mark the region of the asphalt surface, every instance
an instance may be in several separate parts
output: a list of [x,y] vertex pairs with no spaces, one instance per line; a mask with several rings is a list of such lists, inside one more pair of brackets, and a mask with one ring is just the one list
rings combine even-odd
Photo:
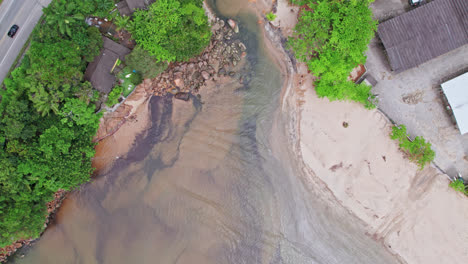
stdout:
[[[43,7],[47,7],[51,0],[4,0],[0,6],[0,82],[2,82],[28,38],[41,16]],[[17,24],[19,28],[14,38],[7,37],[7,33],[13,24]]]

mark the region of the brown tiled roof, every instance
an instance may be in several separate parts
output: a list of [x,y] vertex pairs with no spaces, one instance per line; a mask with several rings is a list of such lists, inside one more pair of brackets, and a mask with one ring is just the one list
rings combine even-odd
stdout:
[[104,46],[99,56],[96,57],[94,61],[89,64],[86,70],[85,75],[85,79],[91,82],[94,88],[104,93],[109,93],[114,85],[115,80],[115,76],[110,72],[115,63],[117,59],[123,60],[125,56],[130,53],[130,49],[127,48],[107,38],[103,37],[104,42]]
[[392,69],[396,72],[400,72],[419,65],[441,55],[468,43],[468,0],[435,0],[404,14],[379,24],[378,33],[385,47],[390,63]]

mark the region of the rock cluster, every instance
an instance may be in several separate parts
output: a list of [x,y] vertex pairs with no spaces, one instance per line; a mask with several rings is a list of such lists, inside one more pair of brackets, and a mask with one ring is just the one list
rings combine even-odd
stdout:
[[224,20],[218,18],[213,22],[212,29],[213,34],[209,45],[202,54],[185,62],[178,62],[170,64],[167,70],[149,82],[145,82],[147,89],[151,89],[154,94],[160,96],[169,93],[175,94],[177,99],[188,100],[188,93],[197,94],[199,89],[205,85],[207,81],[212,81],[216,82],[221,76],[234,76],[235,72],[233,70],[246,54],[246,46],[236,37],[239,30],[237,23],[230,19],[227,24]]

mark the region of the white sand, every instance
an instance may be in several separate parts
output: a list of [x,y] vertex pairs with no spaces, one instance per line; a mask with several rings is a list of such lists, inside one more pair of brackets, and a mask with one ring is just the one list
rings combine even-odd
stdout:
[[[291,143],[297,154],[297,158],[304,163],[306,173],[310,182],[319,183],[312,186],[326,186],[322,192],[332,193],[347,210],[365,223],[368,234],[380,242],[404,262],[411,263],[439,264],[452,263],[468,263],[468,197],[451,189],[447,177],[432,166],[428,166],[422,171],[413,163],[406,159],[395,141],[390,139],[391,124],[383,114],[376,110],[370,111],[355,103],[345,102],[331,102],[317,97],[312,86],[312,78],[303,64],[298,64],[298,70],[286,79],[283,104],[283,109],[291,119],[290,127]],[[296,14],[288,9],[289,13],[278,9],[278,21],[291,21]],[[290,34],[291,24],[283,22],[286,27],[282,29],[284,34]],[[279,0],[278,7],[284,9],[286,0]],[[289,66],[283,61],[279,66],[285,71]],[[347,122],[349,126],[343,128],[343,122]]]
[[[298,104],[300,109],[299,120],[300,129],[299,152],[310,173],[310,177],[324,182],[336,198],[353,214],[366,223],[369,235],[384,242],[391,252],[398,254],[409,263],[465,263],[468,258],[468,198],[448,187],[448,178],[429,165],[421,172],[416,165],[405,159],[396,142],[389,138],[391,124],[380,112],[367,110],[355,103],[339,102],[330,102],[326,99],[318,99],[311,87],[311,77],[306,75],[303,95],[295,94],[302,103]],[[341,125],[344,121],[350,123],[346,129]]]

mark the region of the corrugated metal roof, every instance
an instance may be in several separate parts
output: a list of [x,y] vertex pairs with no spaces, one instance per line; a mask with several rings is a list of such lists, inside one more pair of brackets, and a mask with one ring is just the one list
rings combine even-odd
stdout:
[[461,75],[442,84],[441,85],[443,91],[451,107],[459,129],[461,134],[464,134],[468,132],[468,73],[464,73],[466,74]]
[[414,67],[461,46],[468,44],[468,0],[435,0],[404,14],[379,24],[378,33],[386,49],[392,70],[399,72]]

